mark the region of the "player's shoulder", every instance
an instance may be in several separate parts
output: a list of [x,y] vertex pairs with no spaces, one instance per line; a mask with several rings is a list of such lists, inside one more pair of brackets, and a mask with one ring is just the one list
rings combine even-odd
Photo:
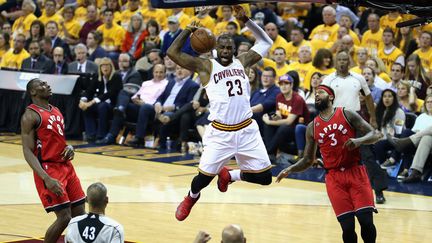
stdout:
[[103,215],[102,214],[99,218],[100,221],[105,225],[111,227],[118,228],[123,230],[123,226],[120,223],[113,219],[107,216]]
[[350,75],[355,78],[358,79],[364,79],[364,77],[360,74],[357,73],[353,71],[349,71]]
[[80,215],[72,218],[69,223],[69,225],[77,223],[82,220],[88,217],[88,214],[83,214],[85,215]]

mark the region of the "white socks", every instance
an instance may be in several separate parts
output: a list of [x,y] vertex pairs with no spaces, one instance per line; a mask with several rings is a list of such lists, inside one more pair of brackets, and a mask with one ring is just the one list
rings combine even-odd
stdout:
[[197,199],[200,193],[195,194],[193,193],[191,192],[193,191],[189,191],[190,198],[191,197],[195,199],[196,197]]

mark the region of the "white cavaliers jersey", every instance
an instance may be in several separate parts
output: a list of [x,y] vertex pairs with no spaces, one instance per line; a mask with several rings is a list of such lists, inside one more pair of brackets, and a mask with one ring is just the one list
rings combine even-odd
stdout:
[[124,243],[124,231],[122,225],[114,220],[103,215],[89,213],[84,215],[79,216],[72,218],[68,226],[67,233],[65,237],[65,243]]
[[208,84],[205,86],[210,105],[209,106],[209,110],[210,114],[208,118],[211,121],[216,121],[221,123],[230,125],[237,124],[251,117],[252,117],[252,111],[250,105],[250,88],[249,79],[244,69],[244,67],[238,59],[234,58],[232,63],[227,66],[223,66],[214,59],[209,59],[212,63],[212,70]]

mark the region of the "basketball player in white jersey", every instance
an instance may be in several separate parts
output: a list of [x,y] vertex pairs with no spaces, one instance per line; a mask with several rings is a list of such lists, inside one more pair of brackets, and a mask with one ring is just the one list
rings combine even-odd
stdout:
[[105,186],[102,183],[98,182],[88,186],[86,200],[89,205],[89,213],[84,215],[79,216],[72,218],[69,224],[67,232],[65,236],[65,243],[124,243],[124,233],[123,226],[114,220],[106,216],[105,215],[105,209],[108,203],[107,190]]
[[[204,150],[200,160],[199,171],[198,175],[192,180],[191,189],[183,201],[178,207],[175,216],[180,221],[184,220],[189,214],[193,206],[200,197],[200,191],[208,185],[217,174],[218,176],[218,189],[222,192],[226,192],[229,183],[240,180],[263,185],[270,185],[272,180],[271,165],[256,122],[251,119],[252,113],[249,101],[250,97],[248,76],[244,69],[255,64],[265,56],[273,43],[269,36],[257,25],[247,17],[242,7],[236,5],[234,8],[237,13],[237,19],[242,20],[252,32],[256,40],[255,45],[246,53],[234,58],[235,47],[234,40],[229,35],[222,35],[218,37],[216,46],[217,54],[217,59],[208,59],[193,57],[185,53],[181,52],[181,48],[189,36],[199,27],[199,23],[193,22],[178,36],[167,51],[168,56],[178,65],[198,73],[202,84],[206,89],[210,104],[210,114],[208,119],[212,121],[203,138]],[[229,170],[224,166],[234,155],[241,170]]]

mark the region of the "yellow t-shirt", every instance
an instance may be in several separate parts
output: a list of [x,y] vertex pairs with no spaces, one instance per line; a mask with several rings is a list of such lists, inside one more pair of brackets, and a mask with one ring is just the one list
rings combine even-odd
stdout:
[[[103,6],[104,2],[104,0],[96,0],[96,4],[99,9]],[[84,0],[76,0],[78,6],[83,6],[84,2]]]
[[287,43],[287,48],[284,50],[288,50],[287,54],[286,52],[286,59],[290,61],[291,62],[297,62],[299,59],[298,52],[300,47],[305,45],[310,46],[311,46],[310,42],[305,40],[304,40],[297,46],[295,46],[292,41]]
[[215,21],[211,16],[207,15],[202,19],[195,16],[191,18],[191,22],[195,21],[199,21],[202,26],[208,29],[212,32],[214,33],[214,30],[216,25]]
[[[223,21],[216,23],[215,27],[214,28],[214,32],[215,36],[218,36],[226,32],[226,27],[229,22],[231,22],[231,20],[229,21]],[[239,30],[240,29],[240,25],[237,20],[232,20],[239,26]]]
[[363,47],[367,48],[369,56],[374,56],[378,55],[378,50],[383,48],[382,35],[383,37],[383,31],[384,30],[380,29],[376,33],[372,33],[371,30],[366,31],[363,36],[361,42],[361,47]]
[[179,19],[179,25],[181,29],[184,29],[192,22],[190,21],[191,17],[183,12],[178,19]]
[[128,9],[127,9],[121,13],[120,19],[121,27],[124,27],[122,28],[127,29],[128,26],[130,21],[131,17],[137,13],[140,13],[141,10],[138,8],[137,10],[133,11],[133,12]]
[[398,57],[403,56],[405,56],[404,55],[400,49],[396,47],[395,47],[391,53],[390,54],[386,54],[384,51],[384,49],[380,49],[378,52],[378,56],[384,63],[386,67],[387,73],[390,73],[392,65],[394,64]]
[[275,83],[278,87],[279,86],[278,81],[280,76],[284,75],[289,71],[291,70],[288,64],[286,64],[282,67],[281,68],[277,68],[277,66],[276,62],[272,60],[267,58],[263,58],[263,66],[264,68],[268,67],[272,67],[276,72],[276,76]]
[[75,11],[74,19],[82,26],[84,25],[87,20],[87,8],[80,6]]
[[12,48],[3,55],[2,60],[0,64],[0,67],[2,67],[20,69],[22,64],[23,60],[31,56],[30,55],[24,48],[20,53],[16,54],[15,55]]
[[12,30],[14,34],[17,33],[21,33],[27,36],[26,37],[30,36],[29,35],[31,25],[33,21],[37,19],[37,18],[33,13],[26,16],[22,16],[15,20],[15,21],[12,27]]
[[167,26],[167,17],[165,11],[161,9],[156,9],[152,10],[152,11],[147,8],[141,11],[144,21],[146,24],[150,19],[154,19],[157,23],[158,22],[162,29],[166,28]]
[[396,26],[396,24],[403,21],[403,19],[400,15],[393,19],[392,20],[388,14],[383,16],[380,19],[380,28],[384,30],[387,27],[391,28],[393,32],[396,36],[398,29]]
[[278,35],[276,39],[271,47],[269,51],[270,56],[278,46],[284,48],[286,53],[290,52],[289,51],[288,47],[288,43],[285,38],[281,37],[283,36]]
[[328,75],[336,71],[336,69],[335,68],[331,68],[326,70],[322,70],[317,68],[313,66],[309,69],[305,77],[304,81],[304,85],[305,89],[310,89],[310,85],[312,76],[315,72],[318,72],[322,74],[323,75]]
[[353,67],[348,71],[356,73],[361,75],[362,73],[362,69],[358,66],[354,66],[356,67]]
[[[289,69],[288,71],[294,70],[298,72],[300,81],[299,87],[303,89],[307,89],[306,88],[304,84],[304,81],[309,70],[313,67],[312,62],[304,63],[294,62],[289,65]],[[309,87],[308,88],[309,90]]]
[[328,43],[331,42],[335,42],[337,39],[337,32],[339,28],[339,24],[334,24],[330,26],[323,24],[316,26],[312,31],[309,37],[310,41],[311,39],[311,44],[314,50],[318,50],[322,48],[325,48]]
[[[81,26],[78,21],[77,21],[73,19],[71,21],[65,22],[65,25],[66,29],[72,37],[78,39],[79,37],[79,33],[81,29]],[[58,34],[62,39],[65,36],[64,31]]]
[[432,49],[431,47],[427,50],[429,51],[424,52],[420,49],[417,49],[414,53],[418,55],[419,56],[421,60],[422,66],[426,71],[429,71],[432,63],[431,61],[432,59]]
[[391,83],[392,81],[390,77],[387,73],[383,72],[381,72],[378,76],[382,79],[388,83]]
[[53,21],[57,23],[59,27],[59,31],[62,28],[61,25],[62,22],[64,21],[62,16],[57,14],[55,14],[49,17],[44,14],[41,14],[43,15],[39,17],[39,19],[45,26],[49,21]]
[[359,46],[361,44],[359,36],[353,31],[350,28],[349,33],[349,34],[352,38],[355,46]]
[[105,24],[102,25],[97,28],[97,31],[100,31],[103,35],[103,40],[100,46],[106,50],[109,50],[114,47],[118,47],[120,48],[123,42],[125,35],[125,30],[120,26],[114,23],[113,22],[113,26],[109,29],[107,29]]

